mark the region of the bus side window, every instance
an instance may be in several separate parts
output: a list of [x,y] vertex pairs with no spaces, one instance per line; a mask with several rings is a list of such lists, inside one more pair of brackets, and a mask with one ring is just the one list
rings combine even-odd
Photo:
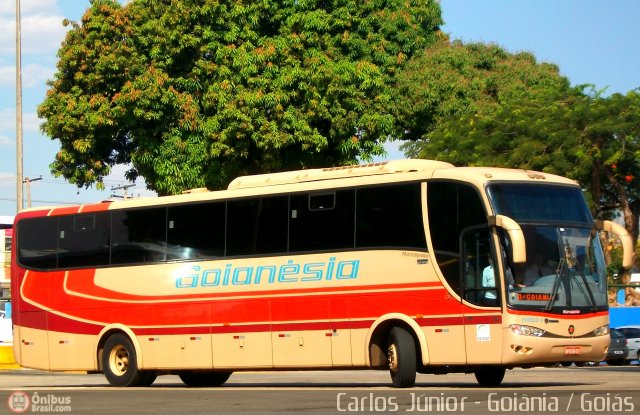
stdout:
[[308,194],[309,193],[291,195],[290,200],[291,201],[289,218],[289,252],[344,249],[354,248],[355,206],[355,190],[341,190],[334,192],[335,197],[330,197],[328,193]]
[[226,207],[224,202],[214,202],[212,203],[205,203],[170,206],[168,213],[168,222],[167,259],[187,259],[214,258],[223,256],[225,247],[225,213]]
[[287,251],[287,221],[288,197],[284,196],[258,198],[229,201],[227,205],[227,235],[226,256],[278,253],[283,253]]
[[426,251],[427,246],[422,218],[420,183],[398,185],[369,187],[357,189],[356,204],[356,247],[394,247],[411,248]]
[[109,212],[100,212],[102,213],[83,214],[64,216],[60,217],[60,222],[58,264],[58,268],[79,267],[93,267],[109,264],[109,251],[110,217]]
[[21,220],[18,224],[17,235],[19,239],[18,261],[27,268],[46,270],[56,269],[57,265],[58,237],[58,217],[43,217],[39,218],[27,219]]
[[118,210],[112,212],[111,243],[111,264],[129,264],[164,261],[166,257],[166,221],[167,208],[157,208]]

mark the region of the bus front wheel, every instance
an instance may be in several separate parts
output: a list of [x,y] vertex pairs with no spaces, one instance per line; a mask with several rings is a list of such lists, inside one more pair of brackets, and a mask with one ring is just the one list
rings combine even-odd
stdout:
[[505,375],[506,369],[502,367],[485,366],[475,371],[475,376],[478,383],[482,386],[492,387],[500,385]]
[[390,373],[394,387],[403,388],[413,387],[415,383],[417,369],[416,348],[414,340],[410,333],[402,327],[393,327],[389,334],[389,340],[387,350],[387,360]]
[[132,343],[128,337],[122,334],[113,334],[107,339],[102,356],[102,365],[104,375],[111,385],[122,387],[136,386],[142,383],[151,384],[155,378],[151,379],[152,375],[148,377],[137,368],[137,357],[135,349]]

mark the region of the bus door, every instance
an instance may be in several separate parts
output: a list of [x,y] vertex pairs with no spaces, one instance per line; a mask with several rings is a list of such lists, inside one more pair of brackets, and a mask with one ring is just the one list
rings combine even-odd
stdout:
[[468,228],[462,232],[461,237],[462,258],[461,265],[461,283],[465,332],[466,358],[468,364],[500,363],[502,348],[502,331],[500,301],[501,297],[499,264],[496,260],[495,251],[492,247],[493,236],[491,229],[485,225]]

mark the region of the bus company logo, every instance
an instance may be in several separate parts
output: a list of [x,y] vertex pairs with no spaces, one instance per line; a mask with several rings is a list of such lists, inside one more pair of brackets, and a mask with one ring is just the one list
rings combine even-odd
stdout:
[[15,391],[9,395],[7,403],[9,408],[11,412],[20,414],[27,412],[29,408],[31,403],[29,395],[27,393],[20,391]]
[[569,325],[568,328],[568,332],[571,336],[572,335],[575,333],[575,326],[573,325]]
[[234,285],[258,285],[263,284],[309,282],[316,281],[357,279],[361,260],[354,260],[336,261],[336,257],[330,257],[328,262],[297,263],[293,260],[288,260],[284,265],[266,265],[235,267],[230,263],[222,267],[202,270],[201,266],[191,266],[191,273],[185,276],[181,276],[176,279],[176,288],[212,287]]

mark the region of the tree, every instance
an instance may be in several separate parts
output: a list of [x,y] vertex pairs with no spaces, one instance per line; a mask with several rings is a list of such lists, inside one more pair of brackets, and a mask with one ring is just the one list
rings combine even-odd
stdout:
[[74,24],[59,52],[58,70],[39,109],[43,131],[62,146],[51,166],[52,172],[82,187],[101,183],[114,164],[130,163],[129,179],[142,175],[151,188],[162,194],[174,194],[191,187],[221,188],[237,175],[297,168],[347,164],[383,153],[382,142],[397,129],[396,119],[390,111],[395,80],[402,65],[417,52],[436,42],[441,21],[439,5],[434,1],[374,0],[369,1],[259,0],[250,2],[199,0],[178,0],[170,2],[134,0],[123,6],[113,0],[94,0],[79,24]]
[[638,239],[638,221],[640,217],[640,126],[640,95],[637,91],[605,97],[599,92],[587,92],[587,86],[579,86],[568,95],[555,91],[548,91],[462,115],[443,117],[435,128],[426,135],[420,147],[415,144],[411,149],[414,156],[437,159],[460,165],[488,165],[529,169],[558,174],[577,180],[585,190],[595,216],[604,219],[622,211],[626,230],[631,234],[634,245]]
[[640,111],[640,94],[636,91],[604,97],[602,92],[590,90],[589,84],[571,88],[568,80],[560,75],[557,66],[537,62],[530,53],[511,54],[494,45],[453,43],[443,39],[432,47],[414,56],[403,69],[397,85],[403,100],[397,111],[403,130],[398,136],[410,140],[401,146],[407,156],[442,160],[458,165],[486,165],[532,169],[563,175],[577,180],[586,191],[595,217],[610,218],[621,211],[634,243],[638,238],[638,220],[640,216]]
[[552,64],[538,63],[532,54],[525,52],[514,54],[508,52],[496,45],[475,43],[465,44],[459,41],[451,42],[444,37],[434,45],[415,55],[401,70],[397,83],[399,102],[397,106],[397,114],[401,121],[402,132],[397,135],[400,139],[411,140],[403,146],[409,154],[417,154],[427,142],[428,134],[439,126],[442,119],[481,112],[487,113],[508,103],[522,98],[552,91],[564,94],[571,88],[568,79],[560,75],[558,67]]

